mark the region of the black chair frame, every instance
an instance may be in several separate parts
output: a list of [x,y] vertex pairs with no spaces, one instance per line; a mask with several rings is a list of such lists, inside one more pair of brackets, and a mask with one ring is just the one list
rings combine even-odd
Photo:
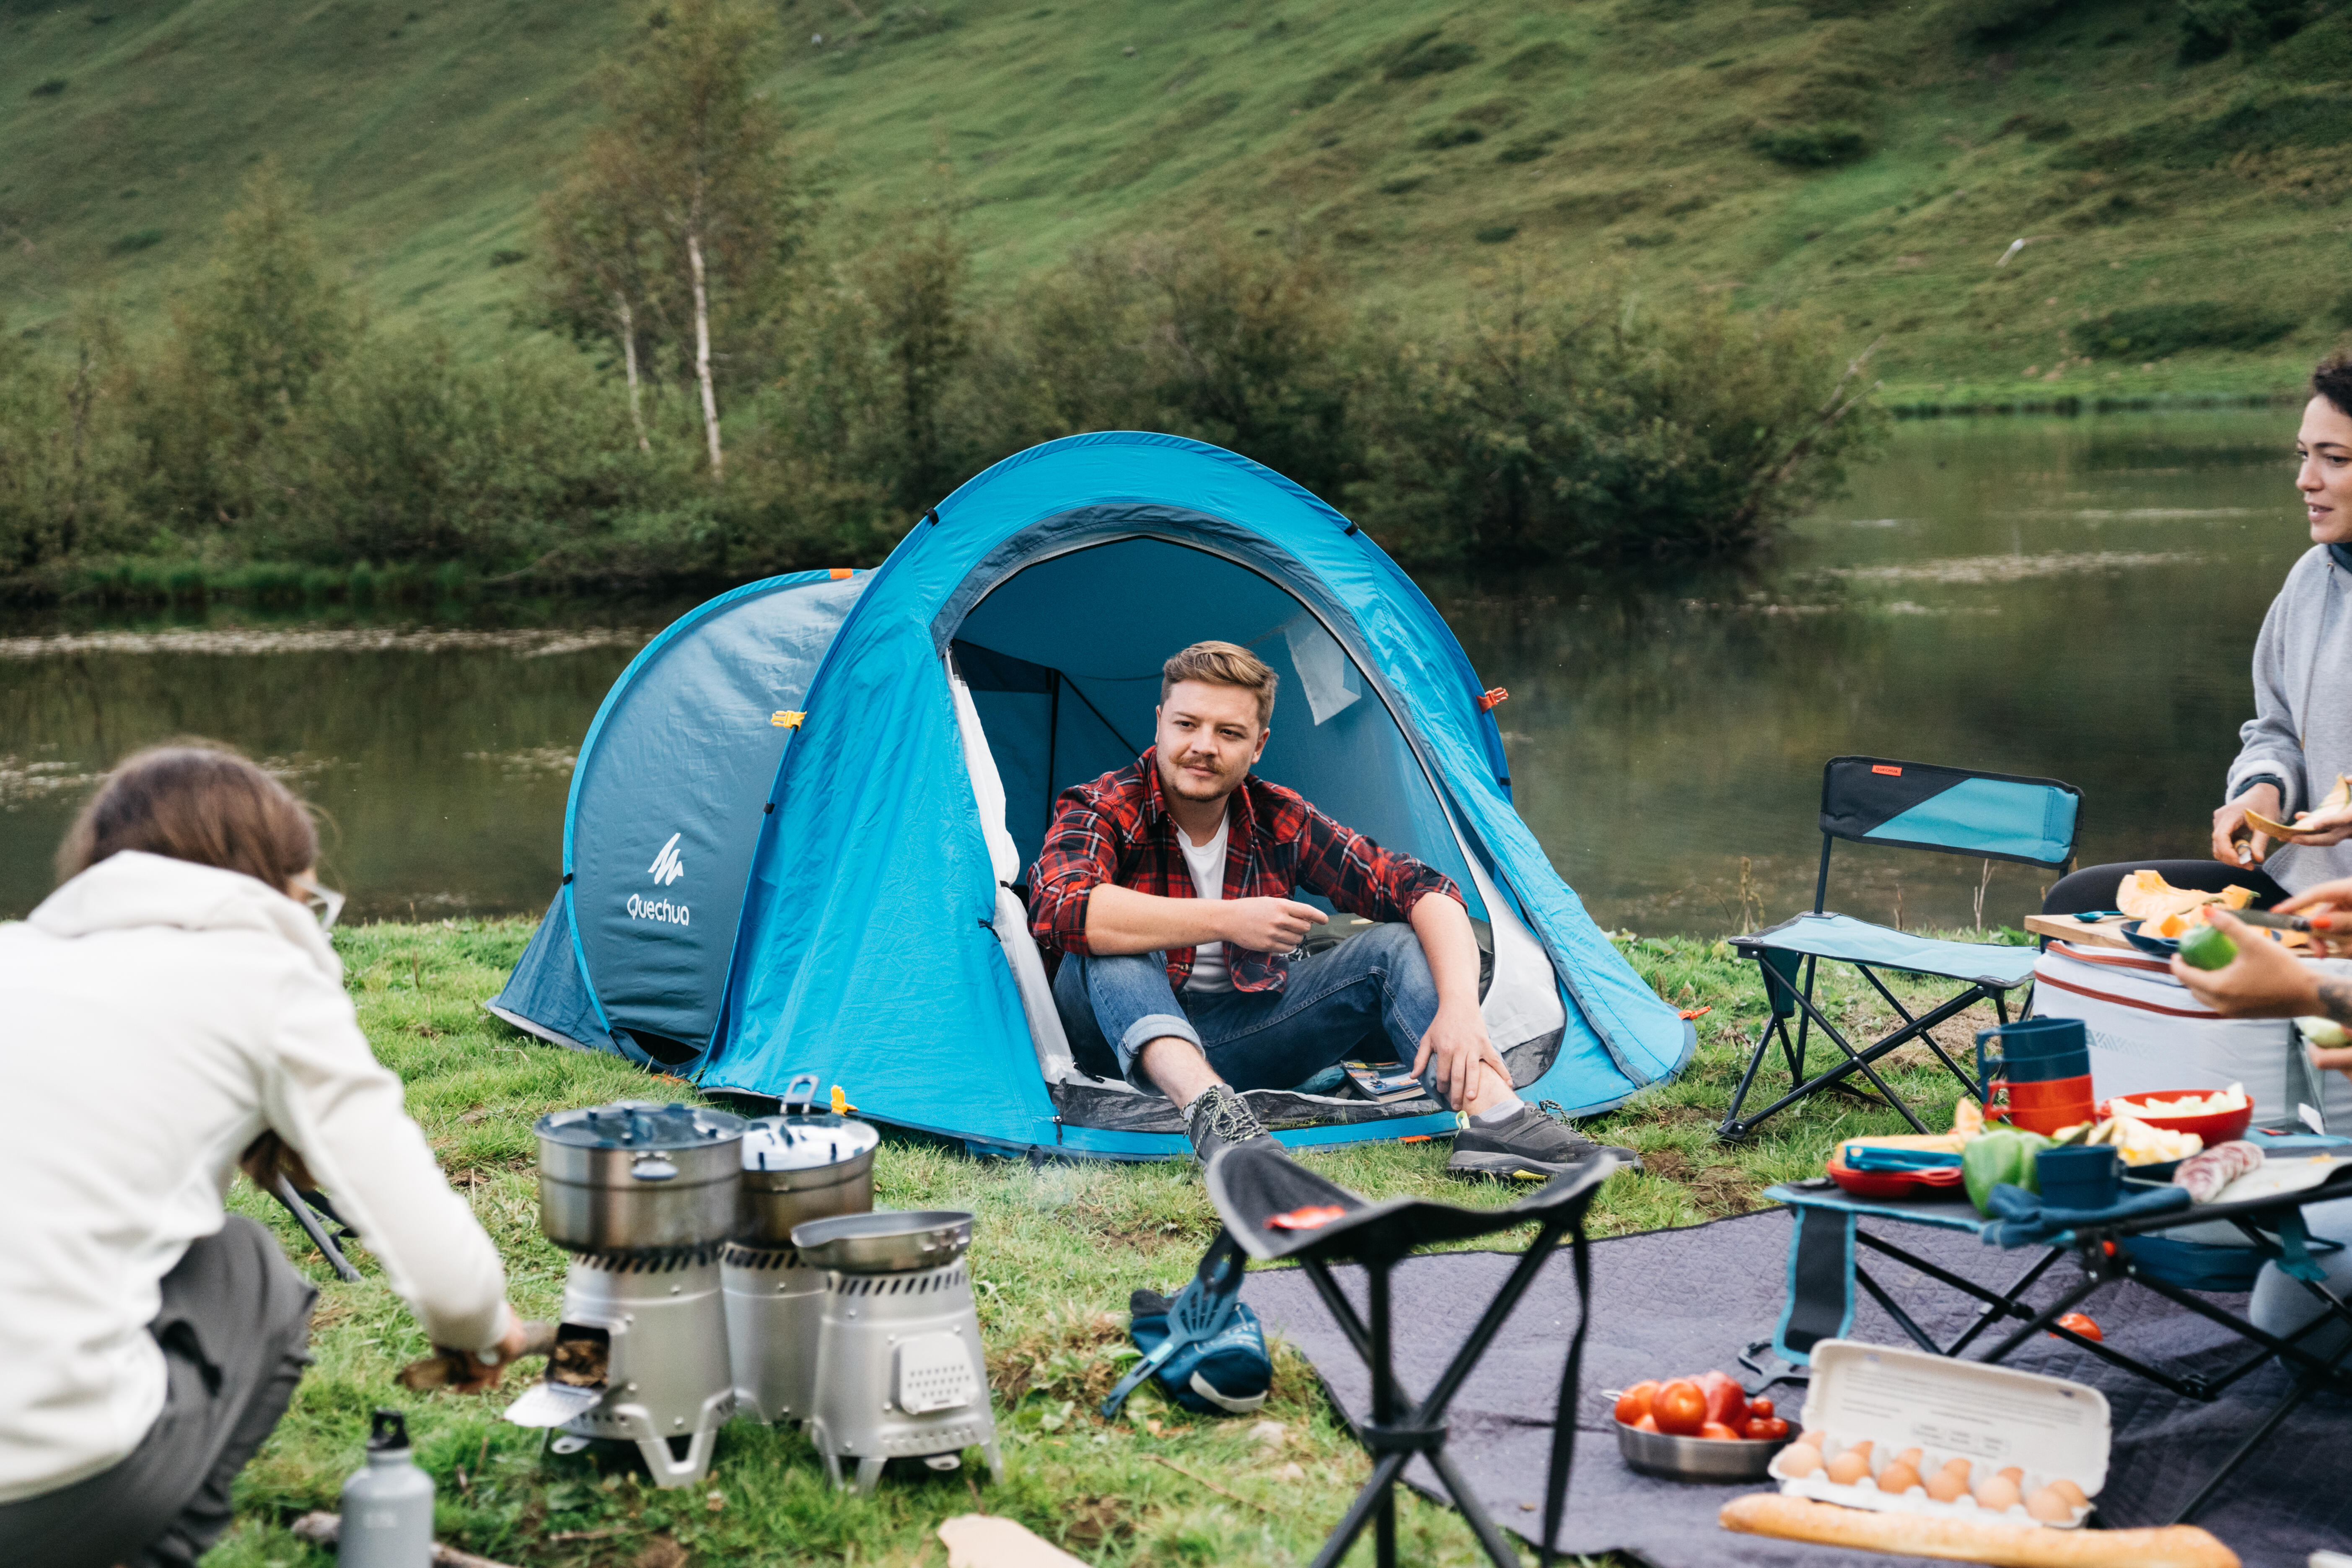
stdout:
[[[1520,1560],[1445,1451],[1447,1408],[1564,1237],[1570,1244],[1580,1311],[1563,1373],[1543,1510],[1542,1563],[1549,1568],[1565,1507],[1574,1449],[1577,1391],[1590,1307],[1591,1265],[1584,1224],[1591,1202],[1618,1161],[1603,1153],[1507,1208],[1479,1211],[1407,1198],[1373,1205],[1288,1161],[1274,1145],[1253,1142],[1220,1151],[1208,1168],[1208,1187],[1231,1236],[1255,1258],[1297,1261],[1371,1375],[1370,1413],[1355,1431],[1374,1460],[1370,1476],[1314,1560],[1314,1568],[1335,1568],[1370,1524],[1375,1532],[1375,1563],[1391,1568],[1398,1562],[1394,1490],[1412,1458],[1424,1457],[1496,1568],[1518,1568]],[[1394,1369],[1390,1271],[1420,1246],[1486,1235],[1533,1221],[1538,1231],[1428,1394],[1415,1400],[1401,1383]],[[1311,1230],[1286,1233],[1266,1226],[1276,1202],[1290,1209],[1327,1202],[1348,1212]],[[1329,1270],[1333,1262],[1359,1264],[1364,1270],[1368,1311],[1359,1314]]]

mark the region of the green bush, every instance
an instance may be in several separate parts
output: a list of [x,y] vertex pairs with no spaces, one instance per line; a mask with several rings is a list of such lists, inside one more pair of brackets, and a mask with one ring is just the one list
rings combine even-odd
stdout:
[[1350,489],[1356,515],[1392,552],[1411,561],[1512,565],[1549,561],[1617,562],[1736,556],[1769,541],[1786,521],[1843,486],[1845,466],[1874,441],[1882,426],[1859,365],[1841,363],[1821,322],[1796,315],[1737,316],[1719,301],[1645,311],[1633,297],[1580,293],[1517,279],[1481,298],[1452,341],[1377,353],[1363,397],[1368,478]]
[[2202,301],[2130,308],[2111,311],[2072,329],[2071,337],[2077,352],[2094,358],[2152,360],[2199,348],[2249,350],[2262,348],[2292,331],[2297,323],[2295,318],[2252,306]]
[[1852,124],[1831,123],[1805,126],[1759,128],[1751,135],[1750,145],[1762,155],[1784,165],[1800,168],[1827,167],[1854,162],[1871,151],[1866,133]]

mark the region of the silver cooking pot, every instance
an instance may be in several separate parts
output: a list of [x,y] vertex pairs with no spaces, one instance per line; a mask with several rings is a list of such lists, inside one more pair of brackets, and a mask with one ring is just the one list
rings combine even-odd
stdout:
[[749,1247],[779,1248],[790,1246],[793,1228],[803,1223],[841,1215],[866,1214],[873,1209],[873,1169],[880,1132],[870,1123],[832,1113],[761,1118],[751,1122],[740,1145],[741,1182],[733,1237]]
[[555,1245],[578,1252],[665,1250],[709,1245],[725,1240],[733,1228],[740,1181],[739,1148],[745,1126],[743,1119],[723,1112],[676,1104],[630,1100],[545,1115],[534,1127],[540,1142],[540,1191],[542,1231]]
[[898,1273],[940,1267],[962,1256],[971,1242],[973,1215],[961,1211],[884,1211],[818,1220],[797,1226],[791,1237],[806,1266],[856,1274]]

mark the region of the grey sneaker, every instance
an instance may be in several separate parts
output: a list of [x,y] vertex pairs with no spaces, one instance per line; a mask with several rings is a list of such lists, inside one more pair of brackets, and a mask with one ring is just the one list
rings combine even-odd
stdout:
[[1617,1156],[1623,1165],[1637,1172],[1643,1168],[1637,1153],[1628,1148],[1598,1145],[1532,1106],[1524,1106],[1517,1114],[1498,1124],[1487,1125],[1471,1118],[1456,1133],[1447,1170],[1458,1173],[1548,1181],[1603,1152]]
[[1209,1088],[1185,1109],[1189,1138],[1203,1167],[1219,1149],[1271,1136],[1239,1093],[1221,1082]]

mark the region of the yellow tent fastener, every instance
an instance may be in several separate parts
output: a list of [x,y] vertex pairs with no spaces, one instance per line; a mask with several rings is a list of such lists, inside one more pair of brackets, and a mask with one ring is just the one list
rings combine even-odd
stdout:
[[779,710],[772,713],[771,721],[772,727],[797,729],[801,726],[806,715],[804,711]]
[[856,1108],[848,1103],[843,1088],[837,1084],[832,1087],[831,1097],[831,1107],[834,1113],[838,1115],[854,1113]]

